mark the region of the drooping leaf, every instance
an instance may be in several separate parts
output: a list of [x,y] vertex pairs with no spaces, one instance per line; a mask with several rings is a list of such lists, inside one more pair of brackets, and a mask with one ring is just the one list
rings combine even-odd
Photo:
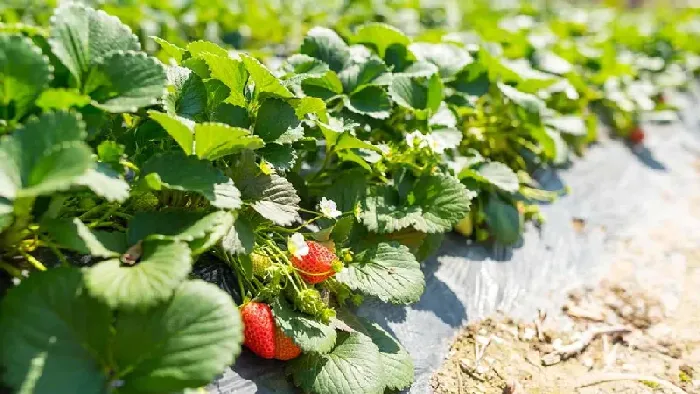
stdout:
[[230,296],[212,284],[197,280],[186,282],[179,286],[168,303],[147,311],[134,311],[120,314],[116,324],[116,334],[114,340],[114,358],[123,374],[124,392],[174,392],[187,388],[202,387],[214,379],[226,366],[231,365],[238,354],[243,337],[243,328],[239,313]]
[[238,209],[241,204],[240,193],[231,180],[220,171],[212,166],[210,162],[190,156],[185,156],[180,152],[168,152],[161,154],[155,155],[144,164],[142,170],[142,176],[147,178],[151,176],[150,180],[154,181],[156,187],[160,187],[168,189],[195,192],[200,194],[207,198],[213,206],[224,209]]
[[180,146],[186,155],[192,155],[194,152],[194,122],[178,116],[152,110],[147,112],[150,117],[161,125],[165,130]]
[[498,87],[504,96],[515,104],[523,108],[529,112],[532,113],[540,114],[546,106],[544,102],[536,96],[522,92],[510,86],[500,83],[499,82]]
[[364,329],[364,333],[370,337],[374,344],[378,347],[380,354],[380,360],[382,368],[382,381],[388,389],[397,390],[402,390],[410,387],[414,380],[414,373],[413,362],[409,353],[396,339],[384,330],[376,323],[361,319]]
[[187,242],[194,254],[200,254],[223,238],[227,234],[234,222],[234,216],[228,211],[216,211],[208,214],[188,211],[167,211],[165,212],[139,212],[130,220],[127,236],[128,244],[133,245],[142,240],[166,240]]
[[91,149],[81,140],[85,137],[84,123],[75,115],[65,112],[44,113],[40,117],[31,119],[9,136],[4,137],[0,142],[0,196],[10,199],[17,197],[31,197],[68,189],[84,174],[92,167]]
[[124,202],[129,196],[129,184],[107,164],[100,162],[95,168],[91,168],[84,174],[75,181],[76,185],[87,187],[99,196],[109,201],[113,201]]
[[[146,56],[143,52],[127,51],[111,52],[103,58],[96,68],[100,81],[104,83],[97,92],[91,96],[99,102],[95,105],[106,111],[115,113],[124,112],[135,112],[139,108],[156,104],[166,93],[167,78],[163,66],[156,58]],[[123,77],[128,74],[128,78]]]
[[8,107],[13,101],[15,111],[14,118],[19,119],[30,109],[33,102],[47,86],[52,77],[52,70],[47,57],[42,54],[40,49],[29,38],[17,35],[0,35],[0,79],[2,83],[0,87],[0,106]]
[[[89,8],[77,3],[67,3],[56,9],[51,19],[51,35],[48,40],[54,55],[65,65],[77,82],[79,86],[83,86],[90,68],[103,61],[104,57],[111,53],[119,51],[140,51],[140,45],[137,38],[128,27],[117,18],[109,15],[102,11]],[[128,74],[122,69],[121,77]],[[127,85],[130,81],[123,81]],[[122,78],[126,80],[131,78]]]
[[487,162],[474,169],[466,168],[461,171],[459,175],[460,178],[469,177],[476,179],[479,181],[489,183],[504,191],[513,193],[517,191],[519,187],[519,181],[517,175],[505,164],[498,162]]
[[504,201],[496,195],[491,195],[485,207],[484,211],[486,215],[486,221],[495,239],[503,244],[508,245],[513,244],[519,240],[522,229],[520,216],[515,206]]
[[587,129],[584,121],[581,117],[574,115],[568,116],[561,116],[548,118],[544,120],[545,124],[563,133],[576,136],[583,136],[587,135]]
[[336,332],[334,328],[321,322],[315,320],[311,317],[296,311],[283,299],[277,298],[271,305],[276,324],[289,337],[305,352],[327,353],[333,349],[336,339]]
[[335,277],[341,282],[347,285],[352,289],[370,295],[375,296],[386,302],[407,304],[417,301],[423,292],[425,285],[425,280],[420,265],[407,247],[396,242],[390,243],[383,242],[371,247],[355,255],[352,263],[349,264]]
[[301,53],[318,59],[328,64],[331,70],[338,72],[343,69],[350,57],[350,53],[347,45],[340,36],[332,30],[320,27],[313,27],[307,34],[300,49]]
[[101,358],[107,354],[111,316],[109,309],[92,298],[88,297],[83,286],[83,274],[75,268],[57,268],[42,272],[34,273],[16,288],[7,293],[0,304],[0,339],[4,345],[0,349],[0,364],[4,366],[3,382],[20,392],[27,390],[31,392],[72,392],[78,386],[83,394],[103,394],[108,378],[102,373]]
[[42,227],[59,246],[67,248],[82,254],[87,254],[104,258],[117,257],[127,249],[126,236],[122,233],[90,230],[78,217],[71,220],[65,219],[58,219],[47,221],[42,223]]
[[137,310],[144,311],[165,301],[172,296],[174,291],[190,272],[192,263],[191,252],[186,243],[180,242],[149,240],[142,243],[142,254],[138,262],[133,265],[124,264],[117,258],[98,263],[86,271],[86,286],[91,295],[112,308],[124,311]]
[[377,347],[370,338],[360,333],[351,333],[339,332],[335,348],[328,354],[304,353],[296,359],[290,362],[289,370],[296,385],[306,392],[317,393],[356,394],[377,394],[383,392],[381,356]]
[[283,85],[280,80],[276,77],[263,65],[256,59],[250,56],[241,53],[242,60],[252,79],[255,84],[255,88],[263,97],[269,95],[282,98],[292,98],[293,94]]
[[222,240],[221,244],[225,251],[232,254],[250,254],[254,248],[255,242],[255,235],[252,223],[247,218],[239,216],[236,220],[234,224],[229,230]]

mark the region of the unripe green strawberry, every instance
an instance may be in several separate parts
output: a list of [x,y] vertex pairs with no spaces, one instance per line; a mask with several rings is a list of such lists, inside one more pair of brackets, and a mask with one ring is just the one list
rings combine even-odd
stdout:
[[252,262],[252,266],[253,274],[258,277],[262,277],[265,276],[266,271],[268,267],[272,266],[272,261],[268,256],[254,252],[250,256]]
[[267,304],[255,302],[251,302],[244,305],[241,310],[241,315],[244,325],[244,345],[257,355],[263,358],[270,359],[275,357],[275,340],[276,336],[275,329],[276,328],[271,309]]
[[469,214],[466,216],[455,225],[454,228],[459,234],[469,237],[473,232],[473,222],[471,216],[471,214]]
[[292,264],[299,272],[301,277],[308,283],[313,284],[322,282],[326,279],[334,275],[338,270],[342,269],[342,264],[337,257],[331,250],[315,241],[306,241],[308,248],[308,253],[302,257],[292,256]]

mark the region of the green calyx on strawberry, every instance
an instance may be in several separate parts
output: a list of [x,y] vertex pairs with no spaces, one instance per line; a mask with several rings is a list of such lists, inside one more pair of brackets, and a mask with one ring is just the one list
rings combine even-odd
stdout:
[[300,355],[302,350],[276,325],[270,306],[264,303],[254,302],[250,302],[243,305],[240,310],[242,319],[244,324],[244,345],[254,353],[260,357],[268,359],[290,360]]
[[343,268],[342,262],[338,259],[337,255],[328,248],[315,241],[305,241],[309,251],[303,255],[293,255],[291,260],[293,265],[297,270],[302,278],[308,283],[313,284],[319,283],[334,275]]

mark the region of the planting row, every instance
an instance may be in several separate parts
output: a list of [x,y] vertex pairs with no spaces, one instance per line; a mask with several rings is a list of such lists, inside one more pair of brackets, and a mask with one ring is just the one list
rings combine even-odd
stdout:
[[575,18],[507,15],[487,10],[469,33],[430,34],[420,40],[384,23],[366,23],[343,33],[317,26],[307,32],[297,54],[269,60],[270,68],[255,57],[202,40],[180,45],[155,37],[147,40],[159,49],[149,56],[138,38],[117,18],[79,4],[57,7],[46,26],[2,24],[0,31],[0,347],[2,383],[19,392],[144,393],[181,392],[206,385],[236,359],[242,344],[262,358],[285,360],[291,382],[310,393],[376,393],[410,387],[414,377],[410,354],[377,324],[356,316],[353,311],[369,297],[396,304],[411,304],[420,298],[425,285],[420,263],[439,248],[444,233],[454,230],[481,242],[518,243],[526,221],[543,222],[536,204],[553,200],[566,191],[544,191],[530,175],[535,169],[565,164],[595,140],[599,118],[607,122],[633,145],[643,143],[644,133],[637,124],[641,112],[671,108],[663,89],[682,89],[698,65],[690,23],[658,24],[634,36],[617,31],[627,23],[603,12]]

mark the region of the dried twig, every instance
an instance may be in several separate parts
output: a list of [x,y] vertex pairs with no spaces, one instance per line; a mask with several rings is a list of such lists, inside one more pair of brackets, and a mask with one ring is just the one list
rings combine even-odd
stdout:
[[548,365],[552,365],[569,358],[582,352],[597,336],[601,335],[616,334],[630,332],[630,328],[623,326],[611,326],[609,327],[602,327],[592,328],[584,332],[578,340],[568,345],[555,345],[553,351],[545,355],[544,359],[548,360]]
[[665,380],[657,378],[654,376],[637,374],[621,373],[598,373],[588,377],[581,381],[577,386],[577,388],[586,387],[602,383],[609,382],[627,380],[633,381],[650,382],[670,390],[676,394],[688,394],[684,390]]

